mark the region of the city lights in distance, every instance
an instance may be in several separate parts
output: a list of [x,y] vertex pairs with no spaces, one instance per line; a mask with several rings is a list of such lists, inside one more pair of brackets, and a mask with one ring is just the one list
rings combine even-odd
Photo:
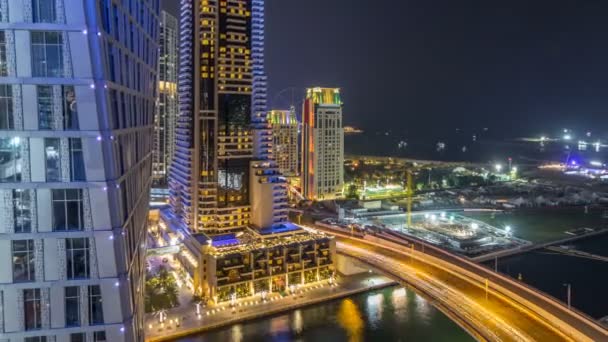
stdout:
[[592,161],[591,160],[590,165],[599,167],[603,166],[603,163],[599,161],[594,161],[596,160]]

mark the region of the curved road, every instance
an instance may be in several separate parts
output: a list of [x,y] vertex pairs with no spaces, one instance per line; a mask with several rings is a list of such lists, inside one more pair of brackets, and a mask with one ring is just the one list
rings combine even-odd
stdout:
[[[608,330],[603,329],[598,323],[579,313],[570,311],[560,303],[536,291],[461,258],[427,245],[425,254],[394,242],[405,243],[387,235],[391,241],[370,237],[373,241],[353,237],[331,230],[327,231],[336,236],[338,252],[353,257],[384,271],[424,292],[435,300],[440,308],[456,319],[478,339],[494,341],[608,341]],[[486,294],[486,279],[488,285]]]

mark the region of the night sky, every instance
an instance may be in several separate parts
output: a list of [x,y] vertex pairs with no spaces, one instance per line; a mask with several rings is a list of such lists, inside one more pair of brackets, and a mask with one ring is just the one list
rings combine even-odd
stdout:
[[[519,136],[530,133],[551,132],[564,127],[600,130],[608,127],[608,0],[514,0],[510,1],[428,0],[267,0],[266,37],[270,106],[287,106],[291,101],[292,91],[283,91],[284,96],[276,96],[283,88],[296,87],[296,102],[306,86],[342,87],[345,122],[368,130],[387,130],[423,134],[449,130],[490,128],[490,131]],[[177,11],[177,0],[163,0],[172,3]]]

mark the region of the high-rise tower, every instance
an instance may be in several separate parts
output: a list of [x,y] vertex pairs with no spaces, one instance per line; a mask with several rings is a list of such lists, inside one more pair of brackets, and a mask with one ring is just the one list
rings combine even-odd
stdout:
[[234,297],[242,298],[265,293],[285,291],[290,284],[304,285],[329,279],[333,271],[334,242],[331,237],[303,229],[287,222],[288,207],[286,182],[272,157],[272,129],[266,117],[266,78],[264,70],[264,0],[181,0],[179,93],[180,113],[176,130],[176,150],[170,173],[170,191],[171,211],[163,210],[160,218],[181,238],[182,248],[176,256],[191,277],[197,294],[205,299],[222,302]]
[[154,121],[153,170],[153,181],[156,186],[166,186],[167,182],[168,172],[174,154],[175,138],[175,129],[178,112],[177,79],[178,63],[178,20],[173,16],[165,11],[161,11],[161,17],[159,46],[160,44],[159,71],[159,90],[158,99]]
[[281,173],[286,176],[295,176],[299,174],[298,163],[299,165],[298,134],[299,123],[296,116],[295,109],[293,107],[289,110],[271,110],[268,114],[268,119],[272,127],[273,145],[273,157],[277,164]]
[[151,151],[157,76],[159,0],[133,0],[128,3],[105,0],[21,0],[17,1],[0,1],[0,207],[0,341],[143,341],[145,241],[152,162]]
[[[278,175],[273,175],[273,165],[269,159],[272,151],[272,137],[266,117],[266,77],[264,71],[264,0],[232,1],[203,1],[181,0],[180,56],[181,60],[179,80],[180,112],[176,132],[176,148],[174,165],[170,182],[172,208],[177,218],[192,231],[214,235],[238,231],[248,227],[252,221],[252,200],[250,192],[252,176],[263,174],[267,177],[254,180],[278,179]],[[286,220],[286,214],[282,212],[277,221]]]
[[303,108],[302,139],[302,170],[301,175],[302,193],[305,198],[312,200],[326,200],[340,198],[343,190],[344,176],[344,132],[342,122],[342,105],[339,88],[320,88],[308,88]]

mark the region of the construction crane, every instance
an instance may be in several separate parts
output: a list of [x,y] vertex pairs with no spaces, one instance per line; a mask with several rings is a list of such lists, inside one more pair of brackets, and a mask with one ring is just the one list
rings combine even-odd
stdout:
[[407,170],[406,172],[407,176],[406,186],[407,204],[407,227],[411,229],[412,223],[411,219],[412,211],[412,204],[414,191],[413,190],[413,175],[411,170]]

